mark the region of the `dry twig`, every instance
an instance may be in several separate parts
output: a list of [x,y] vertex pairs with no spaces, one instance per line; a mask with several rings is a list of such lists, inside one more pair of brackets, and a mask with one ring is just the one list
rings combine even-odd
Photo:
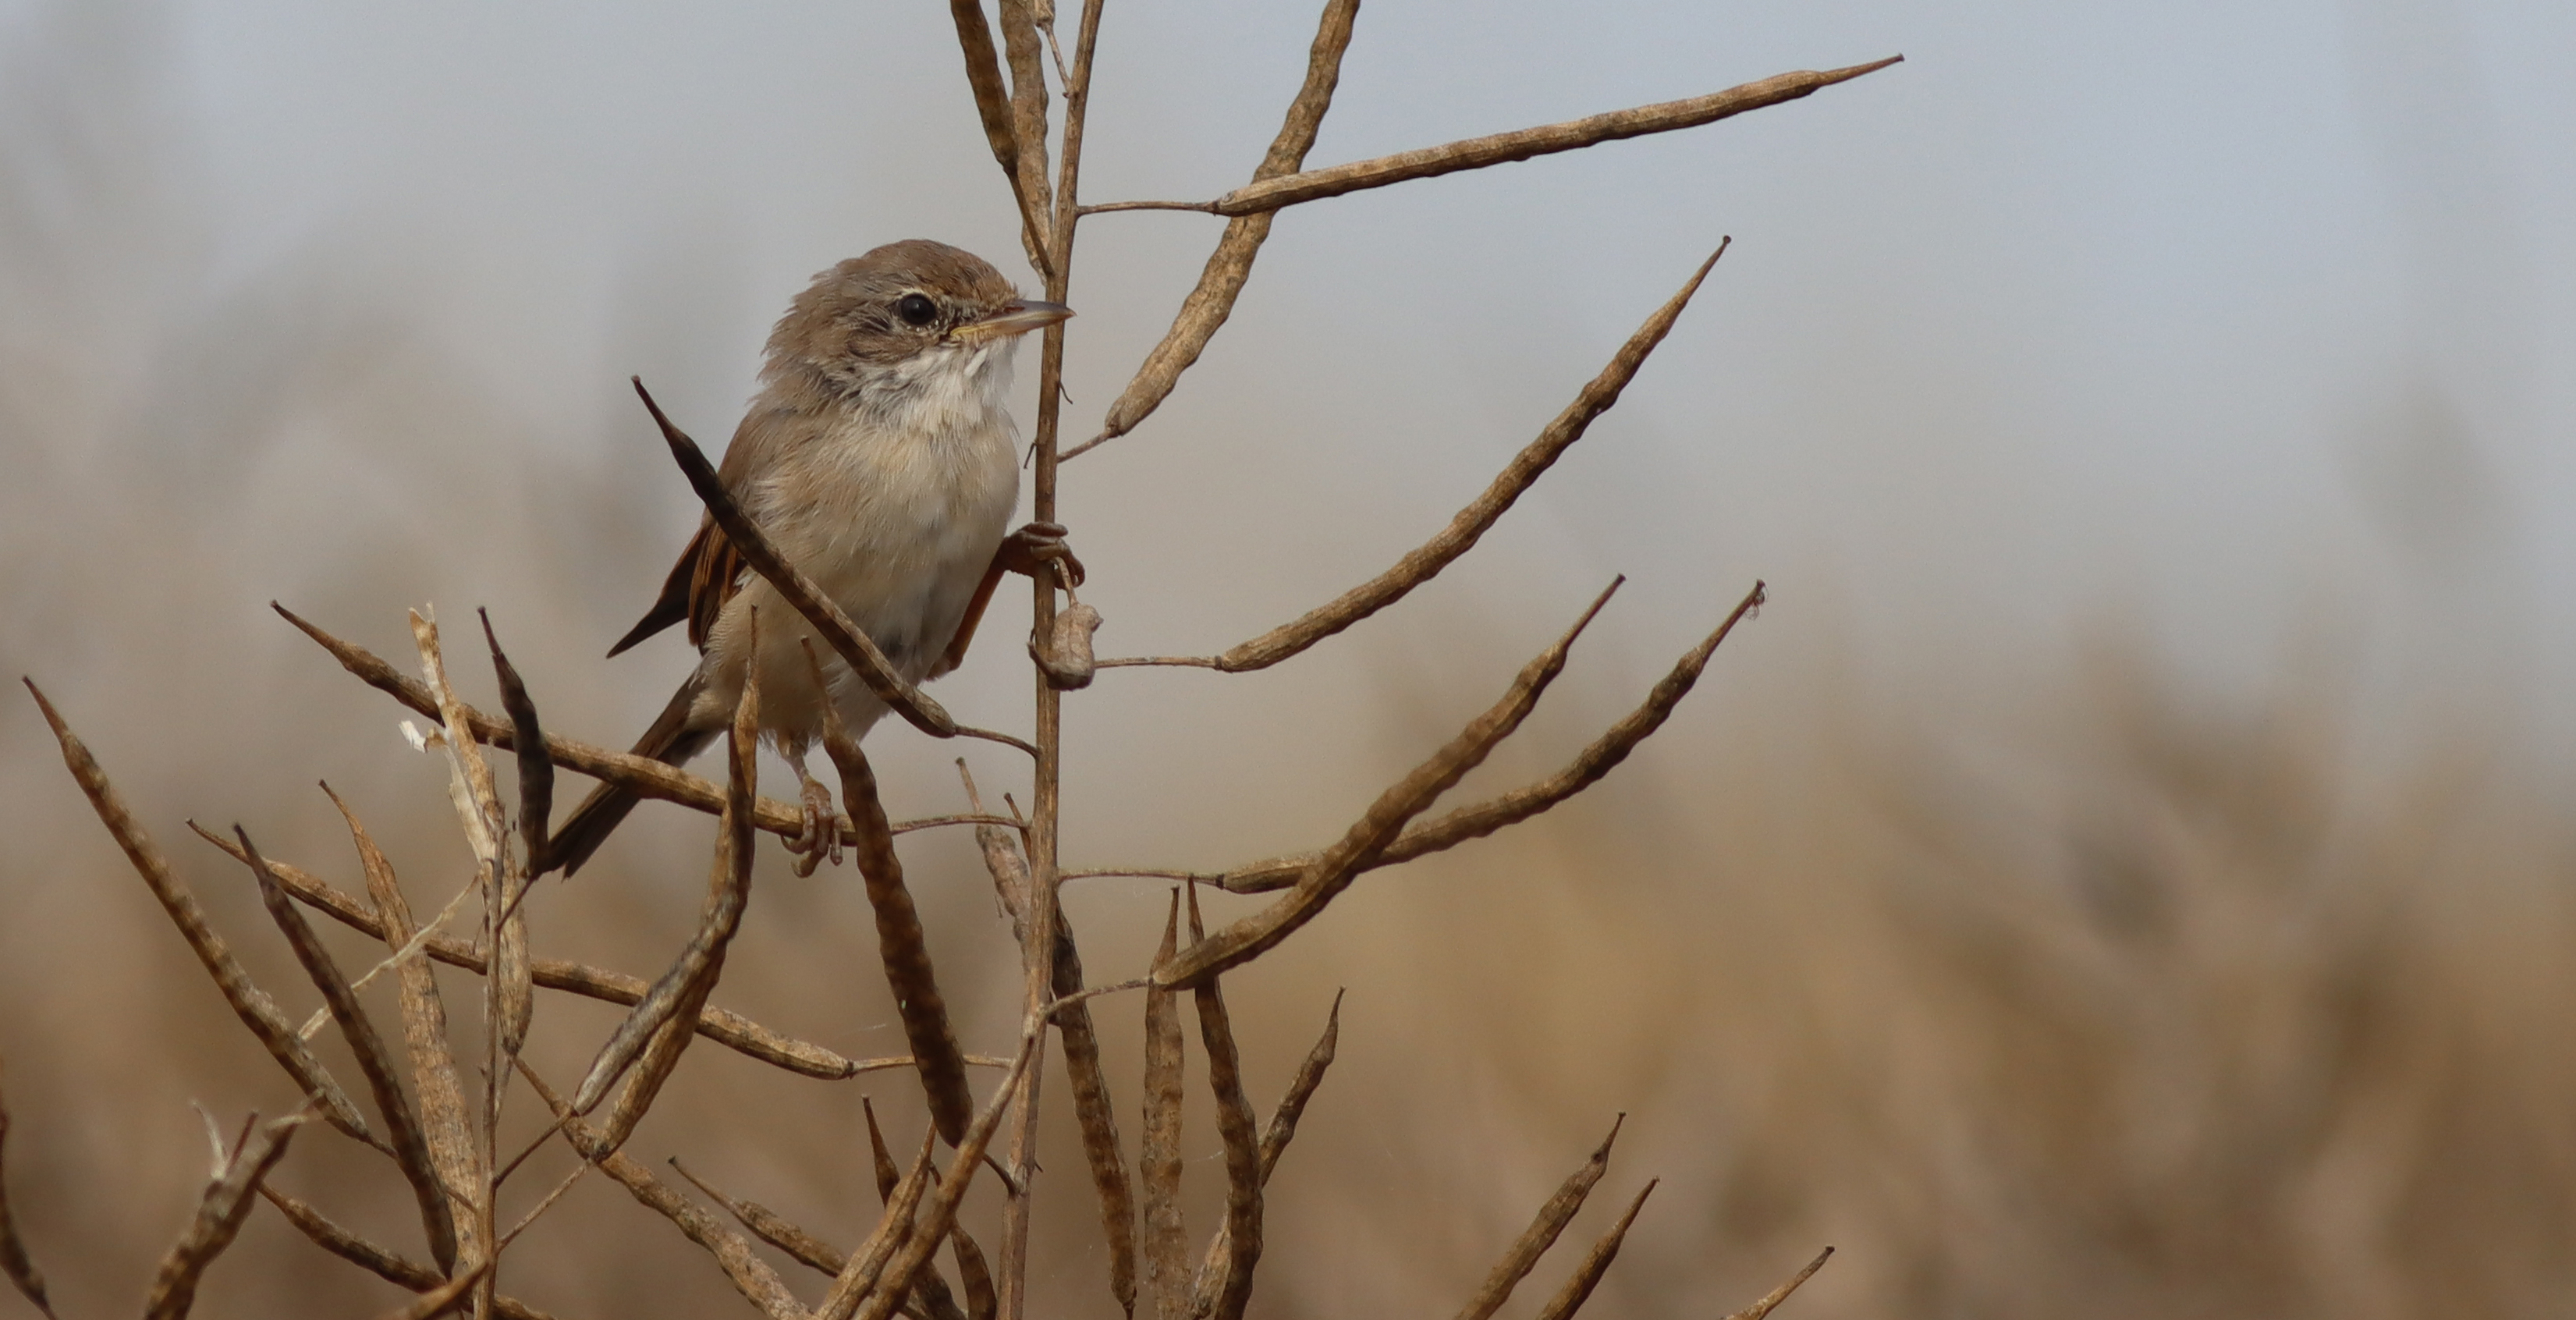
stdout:
[[188,1314],[204,1270],[231,1244],[251,1206],[250,1195],[286,1152],[295,1130],[312,1118],[310,1103],[306,1109],[263,1124],[253,1119],[204,1192],[191,1224],[163,1257],[146,1303],[145,1320],[180,1320]]
[[1170,962],[1158,964],[1154,974],[1157,985],[1190,986],[1263,953],[1309,921],[1345,889],[1364,861],[1378,853],[1405,825],[1478,764],[1523,721],[1561,669],[1570,646],[1619,586],[1615,580],[1554,645],[1526,665],[1503,697],[1436,754],[1383,793],[1341,839],[1327,850],[1289,893],[1266,908],[1194,943]]
[[1300,617],[1213,657],[1112,658],[1097,663],[1103,668],[1138,665],[1179,665],[1242,673],[1275,665],[1390,606],[1464,555],[1605,411],[1609,411],[1663,339],[1732,241],[1726,238],[1681,287],[1630,336],[1596,377],[1496,476],[1485,491],[1453,517],[1448,526],[1379,575]]
[[215,932],[194,895],[170,869],[165,858],[141,828],[85,744],[73,733],[32,679],[24,680],[59,742],[69,770],[116,841],[165,910],[238,1017],[305,1094],[321,1101],[323,1117],[339,1130],[390,1155],[393,1149],[374,1133],[344,1091],[316,1059],[267,994],[253,984],[220,935]]
[[1180,1315],[1186,1282],[1183,1276],[1187,1236],[1180,1198],[1183,1049],[1175,995],[1158,976],[1176,956],[1179,893],[1175,890],[1163,940],[1153,963],[1158,982],[1147,991],[1145,1005],[1144,1112],[1139,1163],[1143,1195],[1142,1255],[1145,1293],[1153,1300],[1158,1320],[1173,1320]]
[[729,794],[711,869],[709,889],[697,930],[674,962],[603,1047],[572,1101],[574,1113],[588,1113],[631,1063],[638,1066],[603,1129],[608,1149],[620,1147],[659,1091],[693,1033],[686,1025],[697,1018],[722,971],[726,952],[748,902],[751,867],[750,806],[756,795],[759,688],[756,674],[747,674],[728,738]]
[[1490,1320],[1578,1211],[1607,1168],[1609,1154],[1625,1118],[1622,1114],[1588,1160],[1544,1203],[1535,1219],[1495,1266],[1459,1314],[1456,1320]]
[[[966,1080],[963,1053],[948,1018],[917,911],[905,882],[869,760],[843,725],[832,702],[825,701],[824,743],[841,779],[845,810],[856,828],[856,859],[875,918],[881,962],[902,1020],[936,1129],[952,1146],[961,1140],[973,1113],[973,1098]],[[820,665],[809,646],[805,651],[819,685]]]
[[[1722,623],[1654,686],[1639,707],[1611,727],[1559,771],[1545,779],[1409,827],[1358,869],[1368,870],[1412,860],[1491,833],[1541,813],[1585,790],[1619,765],[1641,743],[1657,731],[1699,679],[1711,657],[1738,623],[1757,611],[1766,598],[1764,584],[1758,582]],[[1205,879],[1236,894],[1289,888],[1321,858],[1318,852],[1254,862]]]
[[371,1090],[387,1129],[398,1167],[413,1190],[432,1257],[443,1272],[453,1270],[459,1257],[456,1227],[447,1191],[434,1166],[424,1131],[403,1090],[389,1051],[326,947],[284,890],[245,832],[237,825],[235,830],[266,907],[308,975],[322,995]]
[[1537,1320],[1570,1320],[1585,1302],[1616,1255],[1630,1227],[1657,1183],[1651,1179],[1640,1191],[1611,1230],[1596,1243],[1559,1291],[1538,1313]]
[[42,1274],[34,1264],[17,1230],[6,1191],[5,1172],[6,1142],[11,1121],[4,1099],[0,1099],[0,1273],[5,1273],[16,1288],[49,1320],[55,1320]]
[[[291,1224],[319,1247],[388,1281],[417,1292],[426,1292],[450,1281],[446,1275],[363,1238],[324,1216],[309,1204],[264,1183],[259,1188],[260,1194],[284,1215]],[[496,1310],[503,1320],[554,1320],[549,1314],[505,1295],[496,1299]]]
[[[1061,455],[1068,460],[1131,430],[1157,408],[1227,320],[1275,219],[1275,211],[1260,211],[1231,219],[1170,329],[1109,409],[1100,434]],[[1255,185],[1296,173],[1313,145],[1337,84],[1341,61],[1349,45],[1359,0],[1328,0],[1311,48],[1307,73],[1279,131],[1253,175]]]
[[1826,71],[1795,71],[1698,97],[1647,105],[1563,122],[1468,139],[1254,183],[1204,203],[1168,202],[1115,203],[1085,208],[1091,212],[1134,210],[1189,210],[1229,216],[1247,215],[1417,179],[1513,162],[1632,137],[1686,129],[1791,100],[1902,62],[1902,56]]
[[1751,1305],[1731,1315],[1727,1320],[1762,1320],[1800,1286],[1821,1269],[1834,1253],[1835,1248],[1827,1246],[1797,1274]]

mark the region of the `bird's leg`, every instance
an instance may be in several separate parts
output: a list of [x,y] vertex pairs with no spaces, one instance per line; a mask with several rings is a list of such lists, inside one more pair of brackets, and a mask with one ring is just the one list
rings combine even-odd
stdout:
[[1066,529],[1058,523],[1030,522],[1006,537],[996,551],[966,610],[950,644],[930,676],[935,678],[955,669],[963,660],[980,620],[1003,576],[1015,572],[1057,585],[1079,586],[1086,580],[1085,568],[1066,542]]
[[799,877],[809,877],[826,858],[836,867],[843,857],[832,793],[811,775],[806,764],[806,748],[800,745],[782,751],[799,778],[803,823],[800,833],[786,841],[785,847],[795,859],[794,870]]
[[1067,529],[1059,523],[1030,522],[1006,537],[997,550],[988,577],[1011,571],[1030,577],[1047,577],[1049,563],[1060,563],[1065,571],[1064,581],[1078,588],[1085,580],[1085,568],[1066,542]]

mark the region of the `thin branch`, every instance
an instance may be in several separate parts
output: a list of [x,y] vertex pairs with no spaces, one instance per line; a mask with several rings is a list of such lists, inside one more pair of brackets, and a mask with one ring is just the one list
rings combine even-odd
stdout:
[[[962,1052],[939,990],[920,917],[905,882],[868,758],[844,726],[832,703],[824,702],[824,743],[841,779],[845,810],[857,829],[856,860],[875,919],[881,962],[914,1055],[935,1128],[952,1145],[961,1140],[974,1111],[973,1097],[966,1080]],[[804,651],[819,686],[823,673],[811,646]]]
[[1624,1122],[1624,1112],[1585,1163],[1552,1194],[1529,1226],[1491,1270],[1475,1294],[1457,1316],[1457,1320],[1490,1320],[1580,1209],[1591,1190],[1605,1174],[1611,1149]]
[[[1110,1281],[1114,1298],[1132,1315],[1136,1294],[1136,1207],[1094,1020],[1087,1003],[1075,1003],[1055,1016],[1086,1161],[1097,1197],[1104,1242],[1110,1253]],[[1069,996],[1082,988],[1083,964],[1068,920],[1059,906],[1055,928],[1054,985],[1058,996]]]
[[1538,1313],[1536,1320],[1570,1320],[1586,1301],[1618,1252],[1630,1227],[1657,1183],[1651,1179],[1640,1191],[1611,1230],[1596,1243],[1561,1289]]
[[701,1179],[673,1157],[668,1163],[704,1195],[716,1202],[752,1233],[807,1266],[828,1276],[837,1275],[846,1263],[846,1256],[828,1243],[757,1202],[735,1199]]
[[1822,1268],[1835,1252],[1835,1247],[1827,1246],[1797,1274],[1751,1305],[1731,1315],[1727,1320],[1763,1320],[1793,1292]]
[[1011,1068],[991,1100],[968,1129],[936,1191],[926,1201],[904,1245],[877,1278],[877,1285],[857,1313],[860,1320],[884,1320],[910,1291],[911,1284],[941,1241],[950,1237],[957,1209],[981,1166],[987,1146],[1044,1040],[1046,1013],[1032,1015],[1024,1026],[1021,1043]]
[[[851,1060],[821,1046],[782,1035],[728,1010],[710,1007],[702,1011],[695,1026],[699,1034],[759,1061],[820,1080],[842,1080],[869,1072],[914,1066],[910,1055]],[[640,1002],[651,987],[642,978],[566,960],[538,958],[531,961],[532,982],[539,986],[630,1007]],[[286,863],[270,862],[279,879],[295,897],[345,925],[373,937],[387,938],[385,924],[364,904],[309,873]],[[478,975],[486,971],[486,961],[478,946],[458,938],[432,935],[422,946],[431,958]],[[239,861],[247,861],[236,844],[195,826],[199,835]],[[967,1055],[971,1066],[1006,1067],[1010,1061],[992,1056]]]
[[[1142,1248],[1145,1292],[1153,1300],[1158,1320],[1169,1320],[1180,1315],[1187,1287],[1184,1258],[1187,1247],[1186,1223],[1180,1198],[1183,1079],[1183,1047],[1175,993],[1159,983],[1147,990],[1145,1007],[1144,1106],[1139,1164],[1143,1197]],[[1175,890],[1164,936],[1152,967],[1159,974],[1176,956],[1179,893]]]
[[609,1150],[621,1146],[655,1096],[692,1034],[684,1025],[699,1015],[723,968],[726,952],[748,902],[752,859],[749,813],[756,795],[759,689],[757,674],[747,673],[728,737],[729,791],[698,929],[676,959],[605,1044],[572,1100],[573,1113],[589,1113],[628,1066],[642,1060],[602,1131]]
[[[693,440],[672,423],[636,377],[632,383],[657,424],[673,456],[729,543],[823,638],[878,699],[923,732],[941,738],[957,736],[960,728],[941,706],[899,675],[880,650],[803,570],[785,560],[758,525],[743,513]],[[956,0],[961,5],[972,5],[974,0]]]
[[[1157,408],[1227,320],[1276,217],[1271,210],[1232,219],[1169,330],[1109,409],[1100,434],[1062,454],[1066,461],[1131,430]],[[1349,45],[1359,0],[1327,0],[1311,49],[1307,73],[1270,148],[1253,173],[1254,185],[1296,174],[1313,145],[1336,88],[1342,58]]]
[[1726,238],[1693,275],[1630,336],[1597,376],[1493,479],[1486,491],[1454,516],[1448,526],[1386,571],[1299,618],[1214,656],[1212,666],[1226,672],[1255,671],[1281,662],[1397,602],[1467,552],[1604,412],[1609,410],[1666,335],[1732,240]]
[[[1360,870],[1395,865],[1481,837],[1541,813],[1587,789],[1617,767],[1640,744],[1659,729],[1700,678],[1711,657],[1739,622],[1752,616],[1766,600],[1765,584],[1758,582],[1723,622],[1653,687],[1641,705],[1611,727],[1554,775],[1484,801],[1465,806],[1408,828]],[[1321,853],[1307,853],[1247,864],[1206,879],[1232,893],[1258,893],[1290,887],[1321,858]],[[1152,871],[1072,872],[1081,875],[1167,875]]]
[[[400,956],[397,966],[398,997],[423,1133],[436,1175],[454,1202],[450,1212],[473,1209],[469,1189],[483,1186],[484,1172],[471,1135],[463,1089],[448,1038],[448,1016],[433,972],[426,957]],[[381,923],[375,932],[388,949],[400,954],[420,936],[392,866],[352,810],[326,783],[321,786],[347,823]],[[312,902],[286,874],[291,868],[270,860],[263,868],[267,876],[305,902]],[[460,1245],[459,1258],[470,1263],[486,1254],[483,1242],[470,1233]],[[442,1263],[441,1270],[452,1271],[452,1263]]]
[[1043,246],[1047,231],[1041,221],[1052,210],[1048,176],[1048,93],[1044,72],[1044,50],[1029,0],[998,0],[998,13],[1011,80],[1011,114],[1015,148],[1014,159],[1003,167],[1013,173],[1016,197],[1021,205],[1023,245],[1030,248],[1031,265],[1044,277],[1054,268],[1050,252]]
[[[893,1163],[871,1103],[863,1097],[863,1112],[869,1132],[873,1169],[881,1206],[890,1206],[898,1193],[902,1176]],[[931,1320],[965,1320],[945,1281],[934,1267],[925,1269],[915,1282],[913,1306]],[[962,1227],[956,1235],[963,1238]]]
[[1633,137],[1690,128],[1795,99],[1901,62],[1902,56],[1832,70],[1790,72],[1707,95],[1610,112],[1579,119],[1459,141],[1257,182],[1202,204],[1147,202],[1114,209],[1188,209],[1229,216],[1250,215],[1344,194],[1465,170],[1471,170]]
[[454,1270],[458,1257],[457,1231],[448,1193],[434,1165],[423,1128],[403,1090],[394,1060],[334,959],[242,829],[236,825],[235,834],[246,854],[267,910],[326,1003],[369,1086],[388,1131],[398,1166],[413,1190],[431,1255],[443,1273]]
[[1349,885],[1363,863],[1383,849],[1409,822],[1477,765],[1526,718],[1562,668],[1571,645],[1620,585],[1616,579],[1554,644],[1524,667],[1505,694],[1439,751],[1385,791],[1285,896],[1260,911],[1194,943],[1173,960],[1157,965],[1153,975],[1157,985],[1190,986],[1260,955],[1315,917]]
[[[416,1292],[426,1292],[452,1281],[446,1275],[370,1241],[329,1220],[309,1204],[264,1183],[259,1188],[260,1194],[281,1212],[291,1224],[319,1247],[388,1281]],[[496,1310],[503,1320],[554,1320],[549,1314],[504,1295],[496,1299]]]
[[31,678],[24,681],[58,741],[70,771],[102,821],[178,929],[238,1017],[306,1095],[320,1100],[325,1119],[342,1132],[391,1155],[392,1149],[372,1131],[351,1100],[312,1053],[266,993],[258,989],[212,927],[200,905],[138,823],[87,747],[71,730]]
[[380,1315],[376,1320],[432,1320],[463,1304],[467,1293],[479,1289],[487,1283],[494,1262],[488,1260],[477,1264],[459,1275],[424,1293],[413,1302]]
[[951,0],[952,17],[965,63],[965,70],[988,146],[1009,183],[1023,225],[1023,242],[1031,261],[1044,277],[1053,270],[1049,261],[1037,212],[1024,186],[1019,164],[1021,155],[1009,92],[1003,82],[999,57],[979,0]]
[[[1202,1267],[1194,1283],[1191,1316],[1219,1320],[1240,1320],[1250,1297],[1254,1271],[1262,1252],[1264,1208],[1262,1142],[1242,1080],[1241,1063],[1217,976],[1208,976],[1192,990],[1208,1064],[1208,1083],[1216,1100],[1217,1122],[1227,1175],[1226,1217],[1219,1234],[1223,1252],[1210,1251],[1217,1268]],[[1195,885],[1188,890],[1193,939],[1203,938]]]
[[253,1123],[203,1195],[191,1224],[163,1257],[146,1303],[145,1320],[180,1320],[188,1314],[204,1270],[231,1244],[250,1208],[252,1192],[286,1152],[295,1130],[313,1117],[309,1102],[306,1109],[266,1123]]
[[42,1275],[33,1262],[16,1228],[6,1191],[5,1174],[6,1143],[10,1122],[5,1100],[0,1100],[0,1273],[5,1273],[17,1289],[49,1320],[55,1320]]
[[514,735],[520,802],[520,824],[528,872],[541,875],[549,868],[543,863],[552,813],[554,766],[546,751],[546,741],[535,705],[523,681],[498,642],[487,611],[477,609]]
[[565,1136],[579,1154],[628,1190],[635,1200],[667,1218],[685,1235],[707,1251],[737,1290],[772,1320],[810,1320],[809,1314],[747,1239],[655,1178],[647,1167],[627,1154],[607,1148],[599,1131],[573,1114],[565,1101],[520,1059],[512,1062],[563,1124]]

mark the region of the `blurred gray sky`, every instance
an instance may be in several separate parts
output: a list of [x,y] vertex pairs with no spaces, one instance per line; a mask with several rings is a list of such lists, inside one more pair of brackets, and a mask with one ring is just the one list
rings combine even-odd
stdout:
[[[2350,649],[2370,690],[2465,692],[2563,735],[2575,723],[2576,263],[2569,6],[2380,0],[2290,5],[1376,3],[1364,11],[1316,164],[1904,52],[1904,66],[1717,127],[1327,202],[1286,214],[1230,331],[1155,421],[1070,471],[1067,512],[1103,581],[1112,650],[1218,646],[1384,561],[1476,489],[1723,233],[1737,246],[1625,403],[1499,535],[1451,607],[1559,615],[1585,586],[1624,569],[1650,614],[1696,621],[1759,573],[1802,626],[1838,631],[1894,685],[2057,664],[2075,635],[2113,615],[2139,620],[2193,675],[2247,684],[2302,646]],[[66,389],[40,409],[22,365],[8,444],[28,473],[14,558],[42,552],[25,519],[122,503],[96,451],[118,447],[211,524],[209,474],[257,472],[261,516],[216,534],[252,602],[371,556],[408,592],[493,593],[491,564],[422,572],[389,538],[470,475],[502,488],[538,471],[582,511],[555,538],[570,585],[515,604],[561,618],[579,656],[642,608],[691,515],[621,385],[639,371],[711,446],[730,432],[768,322],[812,270],[893,237],[938,235],[1020,267],[938,6],[0,4],[13,165],[9,334]],[[1301,69],[1314,7],[1111,2],[1084,187],[1089,198],[1213,196],[1247,175]],[[1071,418],[1094,419],[1163,324],[1218,226],[1200,215],[1133,215],[1090,221],[1080,249]],[[438,410],[435,425],[362,428],[306,408],[230,429],[204,416],[256,361],[375,415]],[[1635,629],[1645,666],[1681,632]],[[638,709],[668,681],[635,676]],[[1224,552],[1248,528],[1263,554]]]

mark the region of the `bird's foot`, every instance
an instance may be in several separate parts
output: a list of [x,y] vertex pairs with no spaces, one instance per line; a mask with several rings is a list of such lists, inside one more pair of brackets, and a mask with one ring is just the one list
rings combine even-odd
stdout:
[[1061,524],[1032,521],[1006,537],[997,554],[997,563],[1007,571],[1051,581],[1049,565],[1056,565],[1064,575],[1059,584],[1078,588],[1086,578],[1084,566],[1066,542],[1067,529]]
[[803,827],[798,835],[787,840],[785,846],[795,860],[793,870],[799,878],[808,877],[827,859],[836,867],[843,860],[843,849],[831,791],[800,768]]

